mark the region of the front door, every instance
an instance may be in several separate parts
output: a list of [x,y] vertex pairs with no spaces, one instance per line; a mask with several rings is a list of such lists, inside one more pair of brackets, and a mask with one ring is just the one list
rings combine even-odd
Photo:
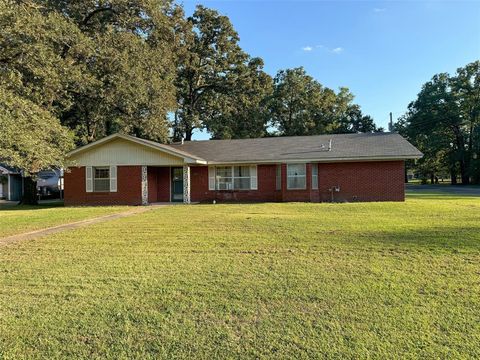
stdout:
[[183,200],[183,168],[181,167],[172,167],[171,170],[171,183],[172,181],[171,188],[172,188],[171,195],[172,193],[171,200],[173,202],[182,202]]

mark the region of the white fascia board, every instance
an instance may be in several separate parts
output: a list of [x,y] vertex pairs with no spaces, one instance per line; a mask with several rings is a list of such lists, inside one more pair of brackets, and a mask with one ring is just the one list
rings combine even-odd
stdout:
[[208,162],[204,160],[200,160],[188,158],[184,158],[185,163],[188,164],[193,164],[206,165],[207,163]]
[[20,172],[11,171],[1,166],[0,167],[0,174],[8,175],[9,174],[20,174]]
[[208,161],[207,164],[210,165],[218,165],[241,164],[264,164],[287,163],[320,163],[343,162],[351,162],[374,161],[398,161],[410,159],[418,159],[423,156],[411,155],[407,156],[381,157],[358,157],[346,158],[310,159],[283,159],[261,160],[244,160],[236,161],[222,162]]
[[9,170],[8,170],[5,168],[1,166],[0,167],[0,174],[4,174],[5,175],[10,173]]

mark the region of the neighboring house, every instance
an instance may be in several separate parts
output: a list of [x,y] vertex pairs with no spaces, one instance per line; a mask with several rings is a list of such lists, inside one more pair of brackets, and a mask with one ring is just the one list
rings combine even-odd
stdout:
[[63,190],[63,171],[58,169],[51,169],[45,170],[39,172],[37,176],[37,190],[39,198],[56,198],[61,197],[61,190]]
[[20,201],[22,196],[22,177],[20,172],[16,169],[0,163],[0,199],[3,199],[11,201]]
[[166,145],[131,136],[115,134],[69,152],[69,158],[75,165],[65,172],[65,205],[116,204],[136,205],[160,202],[167,202],[256,201],[404,201],[404,159],[418,159],[422,154],[400,135],[393,133],[376,133],[262,138],[254,139],[195,141]]

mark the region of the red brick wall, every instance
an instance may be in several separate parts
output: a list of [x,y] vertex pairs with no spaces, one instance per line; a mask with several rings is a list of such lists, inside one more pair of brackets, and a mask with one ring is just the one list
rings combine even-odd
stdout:
[[85,176],[85,167],[75,167],[69,168],[70,172],[66,172],[64,181],[65,191],[64,190],[65,205],[71,206],[78,205],[141,205],[141,166],[117,166],[117,192],[99,192],[101,193],[92,192],[86,193]]
[[157,202],[170,202],[170,195],[171,179],[170,175],[171,167],[158,167],[157,170],[158,177],[157,178]]
[[147,171],[148,175],[148,193],[149,203],[160,202],[170,202],[170,188],[171,184],[170,175],[171,167],[148,167]]
[[385,161],[383,162],[371,162],[318,164],[318,177],[319,189],[311,189],[312,164],[307,164],[307,186],[305,190],[287,190],[286,185],[287,181],[286,164],[282,164],[282,191],[276,191],[276,165],[258,165],[257,169],[258,183],[258,190],[244,191],[208,191],[208,167],[204,166],[191,167],[191,201],[210,201],[214,200],[221,201],[310,201],[315,202],[322,201],[326,202],[331,201],[331,193],[327,190],[335,186],[340,186],[340,192],[334,192],[334,201],[404,201],[404,161]]
[[[208,191],[208,166],[191,166],[191,198],[192,202],[232,201],[331,201],[331,194],[329,189],[335,186],[340,186],[340,192],[334,192],[334,201],[404,201],[404,161],[385,161],[383,162],[362,162],[318,164],[318,190],[311,189],[311,164],[307,164],[307,190],[286,190],[286,165],[282,163],[282,190],[276,190],[276,165],[257,165],[258,190],[234,191]],[[85,193],[85,168],[71,168],[71,172],[65,174],[65,205],[76,205],[124,204],[135,205],[141,204],[141,166],[119,166],[117,170],[118,176],[117,183],[118,191],[113,193]],[[170,167],[148,167],[149,202],[170,202]]]
[[148,202],[151,203],[158,202],[157,197],[157,193],[158,169],[160,168],[154,167],[147,167],[147,172],[148,194]]
[[306,164],[306,190],[287,190],[287,165],[282,163],[282,194],[281,201],[288,202],[292,202],[297,201],[301,202],[318,201],[318,190],[311,189],[312,164]]
[[335,186],[340,186],[340,191],[334,193],[334,201],[404,201],[404,161],[383,161],[381,162],[360,162],[319,164],[319,183],[320,201],[331,201],[331,193],[327,190]]
[[191,167],[191,201],[196,202],[203,202],[215,200],[220,201],[279,201],[281,195],[280,191],[276,191],[276,165],[257,165],[257,172],[258,190],[239,190],[233,191],[229,190],[213,191],[208,190],[208,166],[197,166]]

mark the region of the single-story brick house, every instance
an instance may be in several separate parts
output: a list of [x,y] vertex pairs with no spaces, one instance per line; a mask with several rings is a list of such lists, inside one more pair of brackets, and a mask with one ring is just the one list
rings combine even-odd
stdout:
[[65,205],[118,204],[136,205],[160,202],[168,202],[255,201],[315,201],[404,201],[404,159],[417,159],[423,155],[412,145],[397,133],[364,134],[349,134],[283,137],[231,140],[191,141],[167,145],[122,134],[115,134],[74,150],[68,156],[74,165],[64,174]]

